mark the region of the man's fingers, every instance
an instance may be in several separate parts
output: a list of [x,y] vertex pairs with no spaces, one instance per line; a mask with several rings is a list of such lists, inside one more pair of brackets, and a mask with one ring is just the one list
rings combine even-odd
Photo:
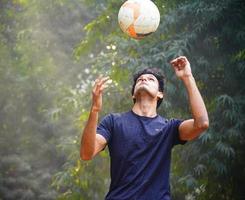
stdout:
[[111,77],[103,77],[103,79],[102,77],[98,83],[99,87],[100,86],[107,82],[110,78]]
[[187,60],[185,56],[180,56],[180,57],[173,59],[175,60],[170,61],[170,64],[175,68],[179,70],[183,69],[187,63]]
[[101,93],[106,87],[107,89],[108,85],[102,85],[99,90]]
[[176,58],[169,62],[172,64],[175,64],[181,62],[186,62],[186,60],[187,60],[185,56],[180,56]]
[[104,90],[105,89],[109,87],[109,85],[105,84],[101,86],[97,86],[93,91],[93,93],[96,97],[97,96],[101,95]]
[[95,82],[93,90],[93,94],[94,92],[95,94],[102,91],[109,86],[107,85],[113,82],[112,81],[110,78],[111,77],[100,77],[96,79]]
[[105,82],[111,78],[107,77],[104,77],[100,76],[95,80],[94,85],[94,86],[99,85],[101,85]]

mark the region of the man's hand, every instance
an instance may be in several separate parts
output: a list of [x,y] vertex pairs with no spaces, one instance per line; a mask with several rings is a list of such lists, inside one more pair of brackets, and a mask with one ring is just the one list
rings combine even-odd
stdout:
[[190,64],[186,57],[185,56],[182,56],[178,57],[171,61],[170,63],[174,69],[175,71],[176,76],[181,79],[185,79],[183,78],[192,76],[192,74]]
[[106,139],[102,136],[96,133],[97,126],[98,122],[99,111],[101,110],[102,106],[102,95],[103,91],[108,85],[106,84],[110,82],[110,81],[109,77],[99,77],[95,82],[92,92],[92,105],[88,120],[84,128],[83,133],[81,138],[80,155],[81,159],[84,160],[90,160],[99,152],[105,147],[106,143]]
[[93,95],[92,98],[92,109],[90,109],[94,112],[99,112],[101,110],[102,106],[102,94],[104,89],[108,87],[107,83],[109,83],[110,79],[109,77],[99,77],[99,78],[95,80],[95,83],[93,87],[92,94]]
[[209,125],[209,121],[207,111],[204,102],[200,93],[198,89],[194,78],[192,75],[190,64],[186,57],[182,56],[180,56],[170,62],[175,71],[177,77],[181,79],[183,82],[187,90],[190,105],[192,113],[192,119],[185,120],[180,124],[179,129],[179,135],[181,140],[191,140],[199,136],[203,131],[207,129]]

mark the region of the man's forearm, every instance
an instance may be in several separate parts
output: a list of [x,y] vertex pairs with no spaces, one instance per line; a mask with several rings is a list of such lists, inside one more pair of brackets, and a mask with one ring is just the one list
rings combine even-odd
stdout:
[[186,76],[188,77],[184,77],[182,80],[184,83],[187,90],[190,105],[192,114],[194,121],[194,126],[201,129],[204,128],[204,129],[208,127],[209,120],[208,117],[207,111],[202,97],[196,84],[195,80],[193,76]]
[[91,109],[88,120],[83,131],[83,133],[81,141],[80,153],[80,157],[84,160],[90,160],[93,156],[95,147],[96,133],[97,126],[98,120],[98,111]]

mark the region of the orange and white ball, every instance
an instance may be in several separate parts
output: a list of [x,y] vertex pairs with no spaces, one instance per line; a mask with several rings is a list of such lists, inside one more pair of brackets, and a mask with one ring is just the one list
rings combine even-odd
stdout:
[[159,25],[160,21],[160,14],[158,9],[156,5],[150,0],[127,0],[121,7],[118,14],[118,20],[121,30],[130,36],[136,39],[141,39],[150,34],[156,31]]

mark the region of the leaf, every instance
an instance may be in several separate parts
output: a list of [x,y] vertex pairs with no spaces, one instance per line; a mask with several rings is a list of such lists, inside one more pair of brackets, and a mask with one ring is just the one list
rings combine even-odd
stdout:
[[224,155],[228,158],[229,158],[229,159],[234,157],[235,156],[235,152],[233,148],[227,144],[224,143],[220,141],[217,143],[216,144],[216,150]]
[[207,167],[206,166],[202,164],[198,164],[194,169],[195,173],[199,176],[204,173],[207,169]]

